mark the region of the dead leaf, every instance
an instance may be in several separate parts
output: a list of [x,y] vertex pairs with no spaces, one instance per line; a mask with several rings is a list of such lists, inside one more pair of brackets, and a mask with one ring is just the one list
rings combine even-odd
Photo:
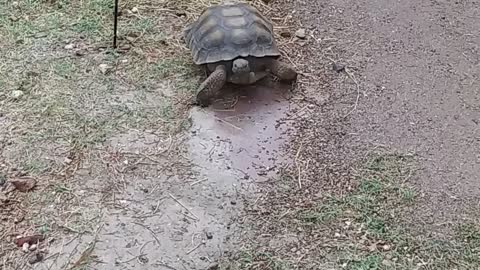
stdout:
[[31,190],[35,187],[37,182],[35,179],[28,177],[24,177],[20,178],[17,178],[9,181],[14,185],[15,188],[21,192],[27,192]]
[[37,235],[35,235],[27,236],[15,239],[15,244],[19,247],[21,247],[26,243],[30,244],[28,245],[36,244],[44,240],[44,236],[39,234]]

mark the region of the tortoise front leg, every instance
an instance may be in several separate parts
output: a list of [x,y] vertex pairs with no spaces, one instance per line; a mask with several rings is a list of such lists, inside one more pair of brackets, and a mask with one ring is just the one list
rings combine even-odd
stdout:
[[223,64],[216,67],[214,72],[210,74],[208,78],[200,85],[197,91],[196,99],[198,104],[203,107],[210,105],[211,99],[219,95],[221,89],[226,82],[227,75],[226,68]]
[[296,79],[297,77],[297,73],[293,68],[293,67],[283,62],[279,61],[275,59],[271,59],[265,63],[267,69],[281,80],[284,81],[292,81]]

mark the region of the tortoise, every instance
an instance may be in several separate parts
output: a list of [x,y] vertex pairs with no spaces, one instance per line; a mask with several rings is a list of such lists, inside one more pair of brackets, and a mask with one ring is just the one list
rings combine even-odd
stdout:
[[208,106],[211,99],[219,95],[222,88],[227,82],[239,85],[253,84],[266,76],[270,72],[282,81],[292,81],[296,79],[297,73],[291,66],[278,60],[281,55],[273,35],[273,25],[255,8],[249,4],[232,1],[224,1],[223,3],[206,8],[196,21],[187,26],[184,30],[184,39],[187,46],[191,51],[194,63],[205,68],[209,75],[201,84],[197,90],[196,103],[202,106]]

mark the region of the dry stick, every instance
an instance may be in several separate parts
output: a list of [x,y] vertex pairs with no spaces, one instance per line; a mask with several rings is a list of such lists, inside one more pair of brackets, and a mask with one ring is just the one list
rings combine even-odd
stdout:
[[205,244],[205,243],[203,240],[202,242],[198,244],[198,245],[191,249],[192,250],[187,251],[187,255],[191,253],[197,249],[201,246]]
[[160,246],[161,244],[158,238],[153,230],[152,230],[148,227],[140,223],[134,222],[133,223],[142,227],[148,230],[152,235],[155,239],[158,245]]
[[193,186],[197,184],[205,181],[209,179],[207,178],[203,179],[202,179],[194,182],[189,185]]
[[222,122],[238,130],[243,131],[243,129],[239,127],[238,127],[231,123],[215,116],[214,117],[214,118],[221,122]]
[[354,106],[351,111],[347,113],[344,117],[345,118],[355,111],[357,108],[359,100],[360,94],[360,87],[354,76],[350,73],[346,67],[345,68],[345,72],[350,79],[354,82],[356,86],[356,90],[357,94],[356,99]]
[[78,267],[86,264],[91,256],[95,248],[96,244],[98,240],[98,235],[100,231],[103,227],[103,224],[98,227],[93,240],[90,242],[87,249],[83,251],[80,257],[69,269],[71,270]]
[[169,192],[169,196],[174,200],[186,210],[198,220],[199,220],[198,216],[197,216],[182,203],[170,193]]
[[303,141],[300,145],[299,149],[297,151],[295,159],[295,163],[297,167],[298,173],[298,181],[299,189],[303,188],[302,187],[301,178],[301,169],[298,163],[298,159],[303,145]]

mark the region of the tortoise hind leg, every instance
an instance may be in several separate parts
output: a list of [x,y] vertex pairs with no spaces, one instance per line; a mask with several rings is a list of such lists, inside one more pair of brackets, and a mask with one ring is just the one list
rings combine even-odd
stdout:
[[284,81],[292,81],[296,79],[297,77],[297,73],[293,68],[293,67],[283,62],[279,61],[275,59],[269,59],[265,64],[267,68],[268,69],[276,76],[281,80]]
[[227,77],[226,66],[220,65],[216,67],[214,72],[210,74],[208,78],[204,81],[202,83],[199,87],[197,91],[196,100],[199,105],[203,107],[210,105],[211,99],[219,95],[221,89],[226,82]]

